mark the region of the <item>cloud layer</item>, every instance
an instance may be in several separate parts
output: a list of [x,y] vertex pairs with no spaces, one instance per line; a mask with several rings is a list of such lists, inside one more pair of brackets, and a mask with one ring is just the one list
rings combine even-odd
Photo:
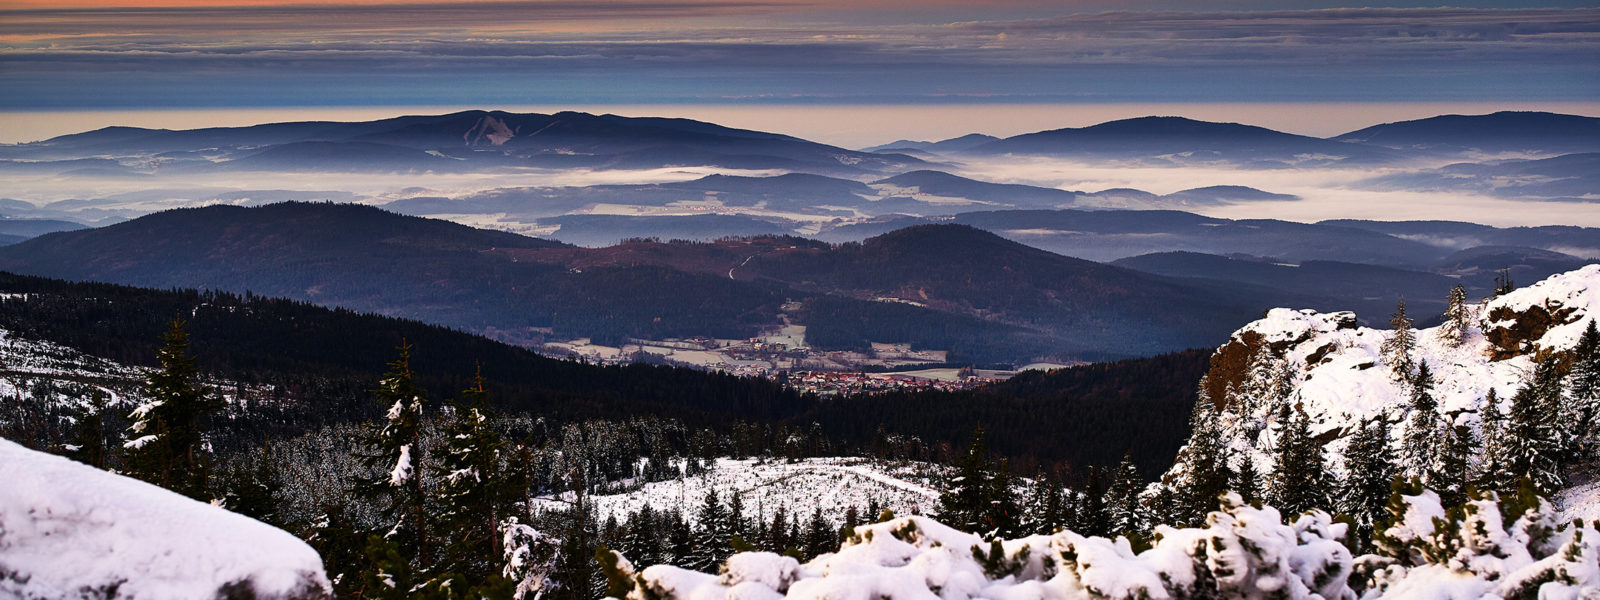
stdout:
[[[1600,93],[1600,9],[1328,9],[1209,12],[1103,12],[1051,16],[1039,3],[1015,2],[981,20],[926,22],[928,15],[884,1],[863,3],[859,10],[805,11],[792,1],[686,1],[675,2],[489,2],[359,5],[49,9],[0,9],[0,109],[403,104],[805,102],[901,103],[990,101],[1031,102],[1590,100]],[[926,13],[968,17],[965,10],[935,7]]]

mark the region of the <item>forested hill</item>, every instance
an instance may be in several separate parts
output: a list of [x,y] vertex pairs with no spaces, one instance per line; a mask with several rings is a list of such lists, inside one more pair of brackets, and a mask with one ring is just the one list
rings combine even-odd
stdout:
[[0,328],[16,336],[55,342],[92,355],[134,365],[153,365],[167,323],[176,317],[184,319],[201,366],[217,376],[241,382],[274,384],[292,401],[302,400],[285,432],[328,423],[366,420],[379,415],[369,393],[402,341],[414,345],[412,365],[432,401],[454,398],[480,366],[491,385],[491,399],[504,411],[567,420],[595,417],[617,419],[652,415],[673,417],[693,427],[729,428],[737,422],[819,424],[828,436],[858,449],[870,446],[880,426],[889,434],[920,439],[924,447],[962,446],[976,424],[988,428],[994,449],[1017,459],[1019,466],[1063,463],[1081,467],[1114,464],[1129,449],[1145,474],[1163,471],[1185,435],[1196,382],[1205,371],[1208,352],[1192,351],[1044,372],[1028,372],[988,388],[958,393],[923,392],[839,398],[822,403],[769,380],[647,365],[600,366],[550,358],[485,338],[419,322],[321,307],[298,301],[189,290],[151,290],[108,284],[66,282],[0,272]]
[[869,444],[882,424],[887,433],[917,436],[931,442],[945,441],[960,446],[975,426],[985,427],[990,448],[1011,458],[1018,475],[1033,475],[1034,466],[1058,462],[1076,467],[1114,465],[1128,452],[1144,477],[1151,479],[1168,468],[1188,431],[1190,414],[1198,393],[1195,383],[1207,372],[1210,350],[1189,350],[1157,356],[1094,364],[1046,372],[1030,371],[982,389],[959,392],[922,391],[883,394],[869,399],[849,398],[826,399],[798,418],[820,421],[826,430],[856,443]]
[[0,328],[21,336],[59,343],[93,355],[135,365],[153,365],[165,326],[176,317],[184,320],[202,367],[230,380],[281,384],[320,404],[306,415],[317,421],[361,420],[377,414],[368,393],[402,341],[414,345],[413,362],[420,383],[438,400],[454,397],[480,367],[492,386],[491,398],[503,408],[565,418],[605,417],[618,418],[642,414],[670,415],[692,424],[721,424],[736,419],[779,419],[804,410],[810,401],[768,380],[649,365],[601,366],[549,358],[482,337],[419,322],[321,307],[297,301],[188,290],[153,290],[98,283],[73,283],[0,272]]

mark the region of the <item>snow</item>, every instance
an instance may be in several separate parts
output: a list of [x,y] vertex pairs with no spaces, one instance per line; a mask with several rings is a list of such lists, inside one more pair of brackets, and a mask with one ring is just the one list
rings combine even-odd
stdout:
[[1283,524],[1276,510],[1244,506],[1236,502],[1229,511],[1216,513],[1206,529],[1160,529],[1154,548],[1135,554],[1128,540],[1086,537],[1070,532],[993,542],[953,529],[925,517],[911,516],[856,528],[838,552],[823,555],[805,564],[768,553],[735,554],[722,566],[720,578],[668,566],[653,566],[640,572],[634,597],[699,598],[768,598],[861,600],[896,599],[986,599],[1182,598],[1198,584],[1197,565],[1218,574],[1216,588],[1227,598],[1343,598],[1352,597],[1341,576],[1321,577],[1324,571],[1348,575],[1353,560],[1338,539],[1345,531],[1324,514],[1304,517],[1292,524]]
[[[648,505],[657,510],[679,509],[691,515],[701,505],[707,491],[715,489],[725,503],[733,490],[740,493],[746,515],[769,518],[781,507],[794,518],[808,518],[817,508],[838,527],[848,507],[866,508],[873,498],[883,507],[900,514],[919,514],[932,511],[936,507],[939,494],[926,474],[939,467],[914,463],[895,467],[861,458],[812,458],[791,463],[782,460],[732,459],[718,459],[706,473],[687,478],[649,483],[627,493],[589,496],[589,500],[596,508],[598,518],[603,521],[610,515],[624,522],[628,514]],[[549,508],[562,508],[567,504],[557,499],[536,499],[536,504]]]
[[0,440],[0,513],[0,597],[52,599],[95,596],[110,590],[118,598],[209,599],[222,595],[224,586],[249,586],[257,598],[298,598],[325,595],[330,588],[319,555],[288,532],[154,486]]
[[1534,307],[1541,307],[1553,312],[1561,307],[1577,309],[1578,313],[1572,321],[1549,328],[1535,343],[1535,347],[1549,349],[1564,349],[1573,347],[1590,322],[1596,318],[1595,312],[1600,303],[1600,264],[1593,264],[1571,272],[1554,276],[1524,288],[1518,289],[1504,295],[1490,303],[1489,308],[1503,307],[1518,313],[1526,311]]
[[411,444],[406,444],[401,447],[399,456],[394,467],[390,470],[390,486],[400,486],[405,484],[410,478],[413,472],[411,453]]
[[[1575,346],[1582,331],[1600,312],[1600,265],[1593,265],[1555,276],[1481,304],[1468,306],[1469,324],[1458,347],[1443,341],[1438,328],[1416,330],[1413,360],[1427,363],[1437,383],[1432,391],[1440,412],[1449,423],[1467,426],[1481,436],[1479,413],[1491,388],[1497,393],[1500,415],[1508,414],[1515,391],[1529,379],[1534,368],[1533,350],[1566,350]],[[1330,466],[1341,477],[1346,438],[1363,422],[1381,416],[1395,426],[1389,438],[1398,450],[1409,409],[1409,384],[1396,380],[1380,349],[1392,331],[1357,326],[1353,313],[1276,308],[1234,333],[1230,342],[1242,341],[1249,334],[1257,334],[1289,366],[1294,402],[1300,402],[1310,418],[1314,435],[1332,437],[1327,449]],[[1231,406],[1222,414],[1232,450],[1250,458],[1263,475],[1271,470],[1272,407],[1263,405],[1254,414],[1244,415]],[[1563,320],[1540,335],[1532,346],[1512,356],[1489,341],[1483,330],[1506,327],[1511,323],[1489,320],[1489,314],[1522,313],[1536,307],[1562,310]]]
[[[1180,529],[1164,526],[1157,528],[1152,547],[1136,554],[1126,538],[1085,537],[1068,531],[992,542],[915,515],[857,528],[837,552],[822,555],[807,563],[766,552],[734,554],[712,575],[660,564],[638,571],[623,566],[636,585],[626,597],[695,600],[724,598],[842,600],[917,599],[940,600],[1045,600],[1223,598],[1246,600],[1484,600],[1503,598],[1600,598],[1600,534],[1593,525],[1554,530],[1549,545],[1534,539],[1529,531],[1553,526],[1544,505],[1505,525],[1494,502],[1477,503],[1450,532],[1436,532],[1434,516],[1448,519],[1431,493],[1406,497],[1415,512],[1394,532],[1431,551],[1403,564],[1390,557],[1374,555],[1353,559],[1343,542],[1347,527],[1318,510],[1285,522],[1275,508],[1245,505],[1236,494],[1225,497],[1225,509],[1210,513],[1205,527]],[[1350,586],[1356,578],[1372,584],[1359,594]],[[1536,561],[1529,550],[1544,545]],[[1373,569],[1357,576],[1357,565]]]

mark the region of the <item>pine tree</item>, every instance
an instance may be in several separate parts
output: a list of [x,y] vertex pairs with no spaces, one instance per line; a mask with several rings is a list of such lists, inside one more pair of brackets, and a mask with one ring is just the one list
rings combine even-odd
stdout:
[[1100,468],[1090,468],[1083,490],[1076,495],[1072,519],[1067,529],[1088,536],[1108,536],[1113,534],[1102,494],[1105,487],[1103,483],[1104,479]]
[[1600,457],[1600,334],[1596,324],[1600,319],[1591,319],[1572,352],[1571,367],[1568,374],[1568,415],[1576,440],[1577,460],[1591,460]]
[[128,416],[134,421],[127,429],[130,438],[124,445],[130,475],[198,500],[210,501],[209,481],[212,458],[206,432],[210,417],[222,408],[222,402],[211,389],[200,384],[198,367],[190,351],[189,337],[182,321],[174,319],[163,337],[164,345],[157,355],[162,368],[148,375],[144,387],[149,400]]
[[1143,534],[1143,525],[1140,513],[1139,496],[1143,483],[1131,458],[1131,453],[1127,453],[1117,468],[1116,475],[1105,496],[1106,513],[1113,533],[1124,536]]
[[1503,268],[1498,271],[1495,280],[1495,286],[1490,298],[1497,298],[1515,290],[1515,284],[1512,279],[1508,268]]
[[1276,461],[1273,477],[1273,504],[1288,515],[1294,515],[1316,508],[1324,508],[1327,504],[1327,472],[1324,466],[1322,444],[1311,436],[1309,417],[1300,405],[1296,404],[1291,412],[1286,405],[1280,419],[1282,423],[1276,447]]
[[1512,471],[1508,453],[1514,444],[1508,443],[1510,425],[1499,409],[1499,401],[1496,390],[1491,387],[1480,411],[1480,418],[1484,447],[1475,483],[1481,489],[1504,494],[1512,492],[1515,488],[1519,475]]
[[956,528],[981,535],[992,536],[1015,532],[1020,527],[1019,508],[1010,487],[1009,476],[1003,469],[998,474],[990,469],[987,447],[984,442],[984,432],[981,427],[974,430],[968,449],[958,460],[956,476],[951,480],[949,488],[940,496],[937,519]]
[[1261,478],[1250,455],[1246,453],[1239,458],[1240,467],[1236,472],[1232,486],[1232,490],[1239,494],[1241,500],[1247,504],[1252,504],[1262,499]]
[[[368,427],[363,438],[367,449],[362,459],[370,475],[358,479],[356,493],[377,506],[382,518],[377,535],[392,542],[395,550],[410,566],[425,567],[422,563],[429,555],[427,501],[419,468],[423,462],[423,449],[420,444],[422,427],[422,393],[414,386],[410,362],[411,345],[402,343],[399,349],[400,356],[388,365],[389,369],[373,392],[378,403],[388,409],[383,426]],[[398,571],[401,565],[388,565],[390,571]],[[388,558],[385,550],[378,559]]]
[[1391,485],[1396,474],[1390,453],[1387,422],[1380,416],[1369,422],[1363,422],[1361,428],[1352,438],[1345,451],[1345,479],[1341,482],[1338,507],[1341,512],[1351,517],[1355,524],[1353,534],[1361,547],[1366,547],[1376,526],[1385,516],[1385,510],[1391,494]]
[[1187,445],[1180,451],[1179,460],[1185,467],[1184,475],[1171,483],[1177,495],[1177,526],[1197,526],[1204,522],[1207,514],[1218,507],[1218,498],[1230,488],[1229,483],[1233,476],[1226,459],[1225,440],[1212,402],[1202,393],[1193,410],[1191,421],[1191,432]]
[[1063,518],[1065,499],[1061,486],[1050,479],[1044,472],[1041,471],[1035,475],[1026,504],[1023,526],[1027,534],[1044,535],[1052,534],[1063,525]]
[[1411,372],[1414,366],[1412,357],[1415,349],[1415,342],[1412,322],[1406,315],[1405,301],[1401,299],[1397,305],[1397,311],[1392,316],[1390,323],[1393,331],[1383,343],[1381,349],[1385,364],[1391,369],[1392,377],[1399,382],[1411,379]]
[[715,572],[730,553],[732,533],[727,530],[728,514],[720,502],[715,488],[707,489],[696,517],[698,528],[694,542],[694,550],[688,559],[688,568],[704,572]]
[[737,537],[743,538],[748,537],[748,531],[749,527],[744,512],[742,494],[734,489],[730,497],[726,524],[724,526],[730,538]]
[[1429,487],[1437,492],[1445,506],[1454,506],[1466,500],[1468,487],[1473,480],[1470,471],[1470,462],[1476,448],[1476,440],[1471,430],[1465,424],[1444,427],[1444,440],[1438,449],[1439,454],[1434,459],[1434,471],[1430,479]]
[[1513,398],[1507,427],[1504,433],[1504,450],[1509,472],[1529,477],[1540,494],[1554,494],[1565,484],[1561,468],[1568,442],[1560,416],[1559,372],[1556,361],[1542,356],[1536,364],[1533,379],[1519,389]]
[[106,422],[107,412],[109,408],[105,393],[97,388],[92,393],[87,403],[76,410],[71,435],[74,444],[64,453],[67,457],[99,469],[107,469],[110,462],[110,447]]
[[1437,410],[1437,403],[1432,394],[1434,382],[1427,364],[1423,361],[1410,385],[1410,412],[1402,445],[1401,463],[1406,476],[1421,478],[1426,484],[1433,477],[1440,439],[1443,434],[1440,415]]
[[525,492],[510,474],[502,472],[502,451],[506,443],[492,425],[493,418],[487,407],[487,392],[480,368],[468,388],[462,392],[463,400],[455,404],[452,416],[445,425],[438,476],[437,498],[440,509],[434,523],[444,548],[436,570],[439,574],[430,583],[438,588],[462,591],[478,586],[499,586],[502,582],[497,558],[505,554],[502,544],[501,524],[510,516]]
[[1451,347],[1458,347],[1463,343],[1470,317],[1465,290],[1462,285],[1457,285],[1450,292],[1447,299],[1447,306],[1444,316],[1444,320],[1438,330],[1438,334],[1441,340]]
[[816,507],[808,522],[805,535],[806,548],[805,555],[810,559],[837,548],[832,528],[822,515],[820,507]]

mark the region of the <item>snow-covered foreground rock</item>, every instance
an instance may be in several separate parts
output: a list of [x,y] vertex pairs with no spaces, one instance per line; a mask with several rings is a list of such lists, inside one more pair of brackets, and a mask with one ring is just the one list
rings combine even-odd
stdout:
[[[603,522],[609,515],[625,522],[627,515],[647,505],[657,510],[676,508],[690,514],[701,504],[707,492],[714,489],[725,501],[730,493],[740,493],[747,515],[768,517],[781,508],[791,515],[807,516],[818,510],[836,525],[850,507],[864,508],[873,503],[901,514],[919,514],[931,511],[937,506],[939,493],[928,475],[938,466],[914,463],[901,468],[890,468],[870,460],[858,458],[816,458],[797,461],[720,458],[706,473],[680,479],[649,483],[629,493],[590,496],[598,516]],[[555,509],[566,505],[561,502],[544,498],[536,504]]]
[[1247,506],[1231,495],[1224,510],[1211,513],[1204,528],[1157,527],[1152,548],[1136,553],[1128,540],[1086,537],[1070,532],[1005,541],[987,541],[923,517],[905,517],[859,528],[838,551],[805,563],[771,553],[741,553],[728,558],[716,575],[661,565],[635,570],[623,560],[616,594],[631,599],[828,599],[832,600],[927,599],[1125,599],[1218,598],[1308,600],[1396,599],[1475,600],[1494,598],[1600,598],[1600,534],[1593,524],[1556,530],[1547,504],[1536,504],[1507,525],[1494,499],[1472,503],[1466,513],[1446,514],[1431,491],[1407,497],[1391,530],[1392,553],[1353,558],[1343,542],[1347,527],[1318,510],[1285,523],[1276,509]]
[[208,599],[222,597],[252,597],[261,599],[326,598],[330,589],[319,554],[293,535],[251,519],[136,480],[109,473],[0,439],[0,597],[29,599],[102,598],[155,599]]

